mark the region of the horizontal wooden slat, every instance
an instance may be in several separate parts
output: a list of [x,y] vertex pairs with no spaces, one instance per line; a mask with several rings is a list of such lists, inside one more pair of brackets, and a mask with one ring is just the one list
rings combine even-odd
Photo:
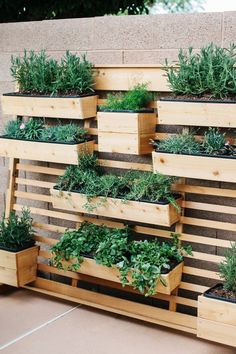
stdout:
[[186,217],[182,217],[182,219],[181,221],[185,224],[199,226],[208,228],[212,228],[230,231],[235,231],[236,233],[236,224],[226,222],[214,221],[205,219],[201,219]]
[[182,207],[187,208],[198,210],[215,212],[236,215],[236,208],[234,207],[227,206],[218,204],[213,204],[201,203],[189,201],[183,201]]
[[59,176],[63,174],[64,170],[62,169],[54,168],[39,166],[35,165],[18,163],[16,166],[17,170],[19,170],[36,173],[51,175]]
[[183,273],[196,276],[212,279],[216,280],[220,280],[220,279],[219,275],[215,272],[203,269],[196,268],[194,267],[184,266]]
[[54,188],[52,187],[56,184],[54,183],[38,180],[29,179],[23,178],[16,178],[16,183],[19,184],[23,185],[39,187],[44,188]]
[[51,202],[51,196],[46,195],[42,194],[34,193],[19,191],[15,191],[14,194],[15,197],[23,198],[24,199],[28,199],[36,201]]

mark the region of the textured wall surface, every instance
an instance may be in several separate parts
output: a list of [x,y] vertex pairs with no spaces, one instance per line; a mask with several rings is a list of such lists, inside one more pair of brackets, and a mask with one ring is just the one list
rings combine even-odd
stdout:
[[[56,57],[61,57],[66,49],[80,52],[87,52],[90,60],[97,64],[114,64],[127,63],[134,64],[163,63],[166,57],[171,61],[176,60],[179,47],[187,48],[191,46],[197,49],[210,42],[223,46],[235,41],[236,33],[236,12],[222,13],[176,14],[168,14],[145,16],[111,16],[82,19],[73,19],[20,23],[0,24],[0,93],[12,91],[14,87],[10,75],[10,58],[12,54],[19,54],[23,52],[24,48],[28,50],[33,49],[37,51],[43,48],[50,54]],[[7,185],[7,161],[0,158],[0,214],[4,209],[4,198]],[[8,117],[3,117],[0,109],[0,130]]]

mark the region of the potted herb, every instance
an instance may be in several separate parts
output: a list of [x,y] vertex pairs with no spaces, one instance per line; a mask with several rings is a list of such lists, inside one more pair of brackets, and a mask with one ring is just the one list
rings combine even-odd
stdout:
[[4,129],[3,136],[0,137],[0,156],[41,161],[70,164],[78,164],[78,154],[83,152],[92,153],[94,148],[94,142],[88,135],[86,130],[73,123],[62,125],[50,126],[46,126],[43,120],[30,118],[31,119],[25,121],[21,119],[14,120],[7,123]]
[[186,133],[170,135],[162,141],[152,141],[156,151],[153,152],[153,168],[154,172],[163,173],[169,175],[191,178],[230,182],[236,182],[235,174],[233,172],[235,168],[236,158],[236,149],[226,138],[225,133],[221,133],[219,129],[215,128],[209,128],[205,133],[202,141],[197,140],[192,133]]
[[2,97],[2,105],[3,113],[21,116],[49,117],[56,118],[85,119],[96,116],[96,111],[97,97],[94,93],[93,86],[94,85],[93,78],[92,64],[87,60],[85,55],[80,57],[67,51],[60,63],[54,59],[47,56],[44,50],[37,53],[31,50],[28,54],[25,50],[23,58],[16,56],[11,58],[11,73],[18,86],[18,92],[4,94]]
[[227,249],[224,260],[219,264],[219,274],[221,279],[223,279],[224,283],[220,283],[208,290],[198,298],[198,313],[197,336],[203,338],[224,344],[230,345],[236,347],[236,339],[235,335],[236,325],[236,243],[232,243],[231,248]]
[[182,273],[184,254],[191,254],[191,249],[190,245],[182,247],[178,235],[173,234],[172,243],[153,241],[134,241],[135,234],[128,228],[109,228],[103,225],[96,225],[85,222],[83,222],[78,230],[68,231],[63,235],[59,242],[54,245],[51,249],[53,254],[52,261],[53,265],[59,269],[79,271],[79,273],[120,283],[124,286],[129,285],[143,294],[147,296],[155,294],[157,292],[169,294],[180,284]]
[[156,115],[152,109],[147,108],[148,103],[151,101],[152,97],[151,93],[147,91],[147,84],[138,84],[125,93],[108,94],[107,99],[105,104],[99,107],[99,111],[97,115],[98,127],[98,149],[102,152],[113,152],[139,155],[146,154],[151,152],[151,148],[149,143],[149,139],[153,139],[155,135],[156,125]]
[[171,185],[175,178],[159,174],[154,174],[150,172],[130,171],[121,175],[109,174],[105,174],[101,167],[98,166],[96,157],[89,155],[80,156],[79,162],[77,166],[69,166],[65,171],[64,175],[59,177],[58,183],[54,188],[50,190],[52,203],[54,208],[98,215],[119,219],[129,220],[157,225],[170,226],[180,219],[180,214],[181,196],[174,194],[171,190]]
[[9,285],[19,287],[35,280],[36,278],[37,265],[38,247],[33,239],[32,220],[29,213],[29,210],[23,208],[21,218],[12,212],[7,220],[4,215],[0,222],[0,282]]
[[235,118],[236,112],[236,70],[235,66],[236,62],[235,50],[236,46],[233,44],[228,48],[222,48],[211,43],[198,52],[194,52],[191,47],[186,54],[181,48],[179,55],[178,67],[173,67],[166,62],[166,70],[168,82],[173,93],[171,97],[162,98],[157,102],[158,110],[158,120],[160,124],[223,127],[231,128],[236,126],[236,122]]

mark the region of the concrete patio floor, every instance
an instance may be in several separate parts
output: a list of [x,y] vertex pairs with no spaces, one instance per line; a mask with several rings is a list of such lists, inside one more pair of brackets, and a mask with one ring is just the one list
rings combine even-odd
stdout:
[[235,354],[236,349],[223,346],[198,339],[194,336],[171,330],[167,328],[148,324],[117,315],[111,314],[57,299],[45,296],[22,289],[15,290],[0,294],[0,351],[5,354],[40,354],[44,353],[59,354],[128,354],[139,354],[143,353],[154,354]]

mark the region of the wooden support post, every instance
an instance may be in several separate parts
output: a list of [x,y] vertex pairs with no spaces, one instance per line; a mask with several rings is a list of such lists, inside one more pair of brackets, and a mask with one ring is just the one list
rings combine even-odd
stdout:
[[6,206],[5,215],[7,219],[10,215],[10,213],[13,209],[13,205],[14,205],[16,201],[15,192],[16,179],[18,176],[18,171],[16,167],[17,163],[19,163],[19,159],[11,158],[9,160],[9,183],[6,198]]

